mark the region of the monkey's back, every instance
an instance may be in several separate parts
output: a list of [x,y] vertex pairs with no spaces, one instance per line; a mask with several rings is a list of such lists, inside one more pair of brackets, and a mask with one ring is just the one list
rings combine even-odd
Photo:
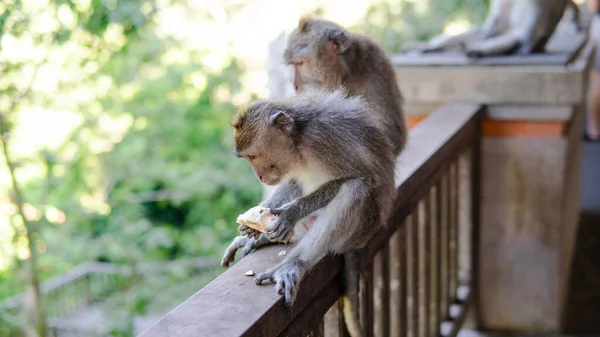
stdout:
[[350,75],[345,82],[351,94],[361,95],[371,104],[373,113],[381,120],[386,134],[393,143],[395,154],[401,153],[405,145],[407,130],[404,118],[403,106],[403,97],[395,76],[395,70],[387,53],[374,39],[362,34],[352,33],[352,39],[355,40],[356,48],[355,55],[347,58]]
[[380,124],[374,118],[371,105],[359,96],[348,96],[346,90],[340,88],[332,91],[316,90],[309,90],[297,97],[285,100],[294,108],[290,110],[298,124],[299,138],[303,140],[299,145],[301,153],[304,150],[314,156],[336,175],[368,177],[378,184],[393,184],[395,159],[392,146]]

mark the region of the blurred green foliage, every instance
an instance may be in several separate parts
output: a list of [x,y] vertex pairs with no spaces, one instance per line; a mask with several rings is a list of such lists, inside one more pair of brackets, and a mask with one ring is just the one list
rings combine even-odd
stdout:
[[[195,7],[183,0],[6,0],[0,3],[0,112],[3,116],[19,184],[23,189],[27,215],[36,227],[36,245],[41,254],[39,271],[42,281],[63,272],[84,261],[94,260],[133,265],[144,262],[171,260],[183,257],[208,256],[218,258],[236,232],[235,216],[258,203],[262,189],[247,163],[231,155],[232,137],[228,123],[237,105],[254,98],[242,82],[247,64],[224,46],[187,42],[175,33],[165,33],[163,13],[180,10],[191,12],[195,20],[210,23],[222,20],[215,6],[221,9],[226,17],[244,9],[251,1],[210,1]],[[404,41],[428,38],[442,31],[446,24],[454,20],[482,21],[487,9],[487,0],[375,0],[365,14],[365,18],[350,28],[372,35],[393,53]],[[25,233],[22,221],[16,214],[10,181],[2,159],[0,168],[0,300],[24,290],[22,261],[27,258]],[[190,276],[184,272],[150,280],[123,299],[122,307],[131,314],[161,313],[188,296],[219,273],[213,270],[160,306],[150,300],[157,290],[180,284]],[[217,66],[206,58],[218,48],[224,53]]]

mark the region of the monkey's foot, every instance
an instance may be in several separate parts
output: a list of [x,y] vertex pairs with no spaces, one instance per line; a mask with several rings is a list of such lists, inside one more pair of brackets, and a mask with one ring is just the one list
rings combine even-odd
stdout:
[[276,283],[276,290],[280,295],[284,295],[285,306],[289,308],[295,301],[297,293],[299,287],[299,283],[307,269],[306,263],[298,258],[294,258],[283,262],[277,266],[266,271],[258,275],[255,279],[256,284],[260,285],[263,281],[268,280],[272,283]]

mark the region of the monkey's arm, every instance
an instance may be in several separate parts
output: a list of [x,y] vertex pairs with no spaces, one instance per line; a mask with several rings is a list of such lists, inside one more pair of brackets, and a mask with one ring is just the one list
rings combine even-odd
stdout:
[[467,46],[466,51],[467,56],[472,57],[478,57],[496,55],[500,55],[509,53],[515,50],[519,45],[519,38],[515,35],[509,32],[510,33],[505,34],[485,40],[479,41],[476,42]]
[[456,48],[463,48],[466,44],[479,39],[482,33],[481,27],[476,26],[462,33],[454,35],[447,35],[443,34],[435,37],[430,40],[428,48],[423,51],[425,52],[434,52],[446,50]]
[[268,198],[259,205],[268,208],[277,208],[289,202],[298,197],[302,194],[302,190],[298,184],[295,180],[291,179],[276,186],[274,190]]
[[443,51],[455,48],[462,48],[467,43],[477,39],[477,37],[481,35],[481,27],[474,27],[465,32],[454,35],[441,34],[432,38],[430,41],[414,41],[405,43],[402,47],[402,52],[419,51],[424,53],[437,52]]
[[379,209],[373,196],[373,191],[364,179],[353,179],[343,183],[334,199],[327,205],[305,236],[280,264],[258,275],[255,280],[258,285],[267,279],[276,284],[276,289],[280,294],[284,294],[286,307],[294,303],[299,285],[304,275],[322,258],[330,253],[344,253],[360,246],[359,243],[365,241],[372,232],[377,229],[380,223],[379,214]]
[[308,195],[298,198],[277,208],[272,208],[271,213],[278,216],[276,221],[267,229],[266,237],[270,240],[275,241],[284,241],[292,234],[294,227],[299,220],[324,207],[335,197],[343,183],[345,183],[350,178],[339,178],[325,183]]

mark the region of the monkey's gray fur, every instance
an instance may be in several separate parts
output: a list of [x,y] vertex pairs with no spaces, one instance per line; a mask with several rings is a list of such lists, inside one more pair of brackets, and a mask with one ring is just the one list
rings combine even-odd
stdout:
[[[261,100],[240,111],[233,121],[236,150],[240,157],[249,158],[257,176],[263,182],[276,185],[276,189],[262,205],[279,215],[275,223],[266,230],[272,233],[256,238],[238,236],[224,254],[222,266],[226,267],[233,261],[237,250],[244,247],[244,253],[248,253],[262,240],[281,240],[289,236],[297,224],[301,224],[307,216],[318,215],[310,229],[280,264],[258,275],[255,279],[258,284],[268,279],[275,284],[277,291],[285,296],[286,306],[293,304],[302,278],[319,260],[328,254],[344,254],[362,247],[368,240],[389,218],[395,194],[394,177],[395,158],[392,145],[379,124],[373,117],[367,102],[356,96],[348,97],[345,89],[329,91],[308,89],[298,96],[276,101]],[[358,272],[346,274],[349,297],[354,306],[352,315],[356,316],[358,309]]]

